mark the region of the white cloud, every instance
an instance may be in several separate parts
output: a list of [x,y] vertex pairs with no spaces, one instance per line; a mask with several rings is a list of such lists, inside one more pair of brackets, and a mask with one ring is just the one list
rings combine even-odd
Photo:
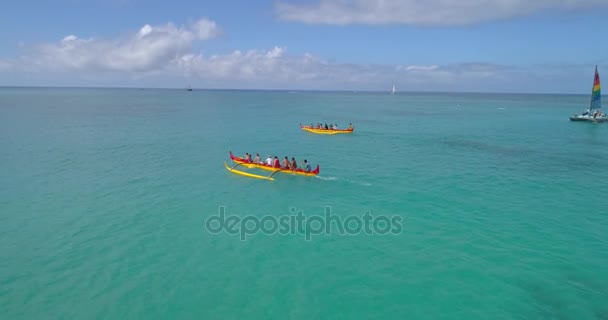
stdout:
[[192,29],[196,34],[200,40],[206,40],[214,37],[218,35],[219,29],[215,22],[206,19],[202,19],[197,21],[197,22],[193,24]]
[[276,9],[279,17],[285,20],[301,22],[312,24],[334,24],[338,25],[357,24],[368,24],[372,25],[385,24],[440,25],[462,25],[497,20],[526,15],[545,10],[565,10],[588,9],[608,6],[608,1],[604,0],[464,0],[331,0],[321,0],[315,5],[301,5],[284,2],[278,3]]
[[400,65],[395,68],[397,72],[397,79],[401,79],[406,84],[417,86],[418,85],[426,85],[452,87],[460,87],[474,84],[481,87],[485,84],[498,83],[504,80],[506,75],[513,75],[517,73],[516,69],[512,67],[494,64],[482,63],[457,63],[459,64],[437,65]]
[[388,88],[389,84],[394,81],[404,90],[435,90],[442,86],[460,86],[464,83],[475,83],[479,84],[491,82],[495,79],[502,79],[501,73],[510,72],[509,68],[500,65],[477,63],[442,65],[370,65],[333,63],[310,54],[296,55],[289,55],[284,47],[275,47],[268,50],[235,51],[229,54],[205,56],[201,54],[186,55],[175,61],[175,65],[171,67],[172,72],[188,75],[192,79],[206,80],[213,85],[217,85],[241,88],[316,89],[381,90]]
[[12,69],[12,63],[8,62],[10,61],[0,59],[0,71],[5,71],[10,69],[11,67]]
[[69,43],[69,42],[77,40],[77,37],[73,35],[68,35],[70,36],[66,36],[64,39],[63,38],[61,42],[64,43]]
[[435,70],[439,68],[439,66],[435,65],[409,65],[407,66],[397,66],[397,70],[412,71],[430,71]]
[[268,51],[258,50],[251,50],[244,52],[237,50],[229,54],[223,55],[212,55],[208,57],[201,54],[197,55],[189,54],[176,61],[176,67],[183,72],[203,78],[211,78],[241,80],[258,80],[267,81],[273,83],[288,80],[296,81],[304,79],[316,78],[318,75],[316,71],[317,67],[323,64],[322,60],[314,58],[310,54],[306,54],[299,57],[286,55],[286,48],[276,46]]
[[[56,43],[39,46],[38,51],[29,56],[20,58],[19,69],[26,72],[36,71],[41,75],[75,75],[87,81],[97,78],[107,82],[112,78],[123,83],[127,81],[138,82],[144,81],[162,83],[172,78],[184,82],[201,83],[206,87],[216,88],[311,89],[381,90],[394,81],[407,90],[418,90],[439,85],[453,85],[464,79],[471,81],[492,76],[498,66],[482,64],[442,65],[379,65],[347,64],[331,62],[309,53],[292,55],[288,53],[287,48],[278,46],[265,50],[254,49],[245,51],[237,50],[227,54],[204,55],[192,53],[192,42],[198,39],[207,39],[216,35],[218,28],[213,22],[202,20],[186,28],[179,28],[171,24],[156,26],[145,25],[128,36],[115,40],[83,39],[71,34]],[[16,70],[14,61],[0,61],[0,70]],[[163,83],[170,86],[176,85],[170,82]],[[97,71],[109,71],[104,74]]]
[[[531,91],[530,79],[540,79],[555,67],[523,70],[505,66],[485,63],[384,65],[350,64],[329,61],[310,53],[292,54],[285,47],[277,46],[265,49],[236,50],[227,54],[198,54],[193,52],[193,43],[218,36],[219,28],[214,22],[203,19],[184,27],[178,27],[172,24],[156,25],[146,25],[122,37],[111,39],[81,38],[71,33],[59,41],[35,47],[29,54],[13,59],[0,59],[0,80],[9,85],[19,84],[56,85],[59,78],[67,85],[149,86],[182,87],[189,83],[194,87],[217,88],[347,90],[388,90],[393,81],[401,91],[438,90],[500,91],[505,89]],[[568,73],[581,74],[583,79],[588,77],[588,70],[582,66]],[[532,81],[537,84],[552,84],[556,81]],[[549,79],[563,77],[558,75]],[[31,72],[37,72],[32,78]]]
[[27,58],[40,70],[48,69],[59,70],[63,69],[82,70],[96,70],[142,72],[148,72],[162,69],[173,60],[191,52],[193,42],[199,40],[207,40],[217,35],[219,30],[214,21],[202,19],[187,27],[178,27],[170,23],[163,25],[155,26],[145,25],[137,32],[116,40],[92,39],[81,39],[74,35],[69,35],[63,38],[59,43],[42,45],[34,55]]

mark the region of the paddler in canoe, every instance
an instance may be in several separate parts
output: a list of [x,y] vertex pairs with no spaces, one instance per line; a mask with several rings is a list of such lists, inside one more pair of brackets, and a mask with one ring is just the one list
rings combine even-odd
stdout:
[[288,168],[289,170],[291,165],[287,156],[285,156],[283,160],[281,168],[284,169],[288,170]]
[[251,154],[247,153],[245,153],[245,157],[244,158],[248,163],[252,163]]
[[309,163],[308,163],[306,159],[303,162],[302,168],[305,172],[309,172],[311,171],[311,167]]
[[297,163],[294,157],[290,158],[292,159],[290,166],[290,169],[294,171],[298,169]]

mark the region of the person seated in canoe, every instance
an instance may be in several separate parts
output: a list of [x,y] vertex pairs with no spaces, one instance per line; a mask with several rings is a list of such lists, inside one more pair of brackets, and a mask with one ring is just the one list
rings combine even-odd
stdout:
[[306,159],[303,162],[303,163],[302,167],[305,172],[309,172],[311,171],[311,167],[309,163],[308,163]]
[[273,167],[275,168],[279,168],[281,167],[280,162],[278,156],[275,155],[274,160]]
[[272,166],[273,162],[273,160],[271,156],[272,155],[268,155],[267,159],[266,157],[265,165],[270,166]]
[[353,129],[352,123],[350,123],[348,129],[351,130]]
[[291,165],[290,169],[295,171],[298,168],[297,163],[294,157],[292,157]]
[[329,128],[326,122],[324,125],[325,130],[328,130]]
[[290,169],[290,163],[287,156],[285,156],[282,163],[282,168],[285,169]]
[[256,153],[256,157],[253,160],[253,161],[255,164],[259,164],[261,163],[261,159],[260,158],[259,153]]
[[245,162],[250,163],[251,163],[251,157],[249,153],[245,153],[245,156],[243,158]]

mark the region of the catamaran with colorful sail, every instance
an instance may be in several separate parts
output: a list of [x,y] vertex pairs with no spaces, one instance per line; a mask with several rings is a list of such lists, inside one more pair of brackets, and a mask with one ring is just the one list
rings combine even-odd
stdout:
[[608,116],[601,111],[601,91],[599,74],[596,65],[590,104],[588,109],[584,111],[580,116],[576,114],[570,117],[570,121],[578,121],[601,122],[608,122]]

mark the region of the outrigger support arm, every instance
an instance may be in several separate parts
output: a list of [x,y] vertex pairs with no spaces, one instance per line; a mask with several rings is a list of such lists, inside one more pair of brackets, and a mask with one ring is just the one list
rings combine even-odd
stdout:
[[272,178],[272,176],[281,171],[283,170],[280,169],[273,172],[273,173],[268,176],[268,178]]
[[225,161],[225,166],[227,170],[233,173],[244,176],[253,178],[269,180],[273,180],[275,179],[270,176],[263,176],[250,173],[242,171],[236,170],[233,168],[236,167],[241,164],[238,164],[232,167],[232,168],[228,166],[226,162]]

